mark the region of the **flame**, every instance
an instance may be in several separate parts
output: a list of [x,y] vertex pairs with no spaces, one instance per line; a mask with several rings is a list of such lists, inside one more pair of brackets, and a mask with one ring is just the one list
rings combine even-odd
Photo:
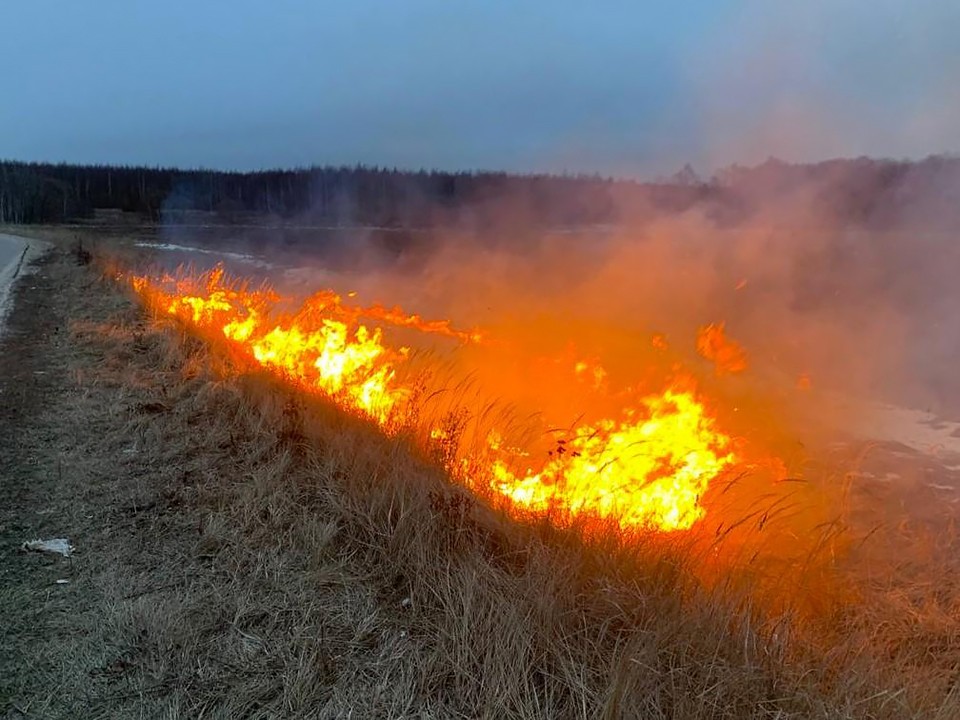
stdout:
[[[449,425],[420,428],[423,444],[443,447],[439,455],[451,474],[476,489],[492,491],[518,511],[555,515],[609,518],[623,526],[671,531],[689,528],[705,514],[702,499],[710,481],[738,462],[731,437],[721,432],[696,391],[692,378],[680,377],[659,394],[632,393],[611,416],[592,417],[556,439],[546,456],[532,449],[510,447],[498,427],[488,433],[480,451],[461,451],[457,435],[462,431],[465,413],[449,414]],[[340,296],[329,290],[314,293],[292,312],[283,312],[284,302],[269,288],[254,290],[225,282],[221,268],[197,277],[129,277],[132,288],[155,313],[173,316],[208,339],[224,343],[252,364],[274,372],[302,390],[324,394],[348,409],[372,419],[389,434],[402,428],[399,424],[419,415],[406,406],[417,399],[409,370],[410,350],[386,341],[392,327],[449,337],[463,343],[479,343],[487,336],[479,330],[457,330],[446,320],[429,321],[398,308],[346,306]],[[697,343],[731,373],[745,368],[745,355],[738,345],[724,339],[722,324],[704,327]],[[576,361],[571,369],[581,392],[608,398],[607,373],[596,357]],[[653,335],[654,347],[666,348],[664,337]],[[519,469],[539,457],[538,467]]]
[[741,373],[748,368],[746,352],[738,343],[726,337],[724,322],[707,324],[699,329],[697,339],[697,349],[700,355],[714,363],[717,375]]
[[579,380],[588,384],[597,389],[602,388],[607,378],[607,371],[594,359],[585,359],[577,361],[574,365],[574,370],[575,374]]
[[217,268],[195,281],[164,278],[156,283],[141,275],[131,278],[131,285],[150,305],[215,337],[219,334],[261,366],[274,371],[303,389],[324,393],[386,425],[395,407],[405,394],[405,390],[393,385],[394,367],[407,353],[406,348],[390,349],[383,344],[382,331],[357,322],[358,313],[342,306],[340,297],[330,291],[321,291],[306,299],[296,312],[286,315],[273,312],[280,299],[269,290],[249,292],[232,288],[223,283],[223,268]]
[[718,432],[693,393],[677,384],[660,395],[642,398],[640,410],[627,412],[622,420],[605,420],[578,428],[569,439],[559,439],[550,461],[539,473],[516,476],[499,460],[493,466],[500,490],[518,504],[537,511],[560,510],[574,515],[587,512],[603,517],[613,517],[626,526],[653,526],[666,530],[686,529],[705,514],[699,501],[711,479],[736,461],[729,437]]
[[655,333],[651,338],[651,344],[653,348],[659,351],[666,351],[669,347],[666,337],[660,333]]

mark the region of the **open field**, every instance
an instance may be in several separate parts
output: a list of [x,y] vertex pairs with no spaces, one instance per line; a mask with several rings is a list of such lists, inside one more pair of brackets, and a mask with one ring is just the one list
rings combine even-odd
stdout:
[[[542,523],[518,524],[473,498],[409,446],[320,400],[303,398],[264,374],[227,372],[230,361],[207,348],[170,321],[151,321],[104,271],[109,242],[96,246],[94,264],[77,265],[72,231],[64,237],[41,232],[59,244],[21,284],[0,353],[3,414],[0,606],[5,615],[0,656],[0,710],[7,718],[88,717],[375,717],[952,718],[960,715],[960,628],[952,530],[934,538],[899,536],[915,550],[896,572],[842,576],[842,593],[831,583],[806,588],[823,599],[802,615],[779,603],[768,605],[734,568],[728,582],[702,582],[701,561],[681,540],[610,535],[589,538]],[[20,543],[30,538],[68,536],[78,550],[71,560],[21,552]]]

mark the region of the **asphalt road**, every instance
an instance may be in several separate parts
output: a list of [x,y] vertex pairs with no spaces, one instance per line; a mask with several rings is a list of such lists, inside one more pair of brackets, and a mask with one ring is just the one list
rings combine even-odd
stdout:
[[12,268],[7,267],[12,263],[16,264],[28,243],[22,238],[8,235],[0,234],[0,277],[5,277],[7,274],[6,270],[10,269],[10,274],[12,274]]
[[25,250],[30,247],[30,242],[23,238],[8,235],[0,234],[0,333],[3,329],[3,322],[6,314],[10,285],[15,277]]

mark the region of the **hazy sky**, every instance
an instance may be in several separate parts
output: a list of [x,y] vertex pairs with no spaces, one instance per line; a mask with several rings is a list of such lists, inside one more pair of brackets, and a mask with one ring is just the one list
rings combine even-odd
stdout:
[[704,171],[732,162],[757,162],[772,154],[789,159],[816,159],[840,155],[917,156],[960,149],[960,3],[956,0],[809,0],[804,3],[768,0],[607,1],[409,0],[293,1],[1,0],[0,157],[56,161],[167,164],[242,169],[290,165],[358,163],[408,167],[580,170],[649,176],[679,168],[685,161]]

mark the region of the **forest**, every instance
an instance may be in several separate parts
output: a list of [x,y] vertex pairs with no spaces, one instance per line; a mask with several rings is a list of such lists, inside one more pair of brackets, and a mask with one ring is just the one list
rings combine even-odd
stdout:
[[672,176],[649,182],[588,175],[511,174],[504,172],[409,171],[374,167],[317,167],[240,172],[214,170],[0,161],[0,222],[17,224],[62,223],[90,220],[100,211],[113,211],[141,223],[275,224],[344,227],[424,228],[457,225],[483,229],[505,224],[551,229],[615,224],[702,208],[720,222],[736,222],[770,207],[771,201],[805,199],[804,207],[817,207],[816,221],[877,228],[908,218],[911,225],[960,226],[960,158],[935,155],[918,161],[853,158],[797,165],[772,158],[756,167],[730,166],[703,180],[689,165]]

